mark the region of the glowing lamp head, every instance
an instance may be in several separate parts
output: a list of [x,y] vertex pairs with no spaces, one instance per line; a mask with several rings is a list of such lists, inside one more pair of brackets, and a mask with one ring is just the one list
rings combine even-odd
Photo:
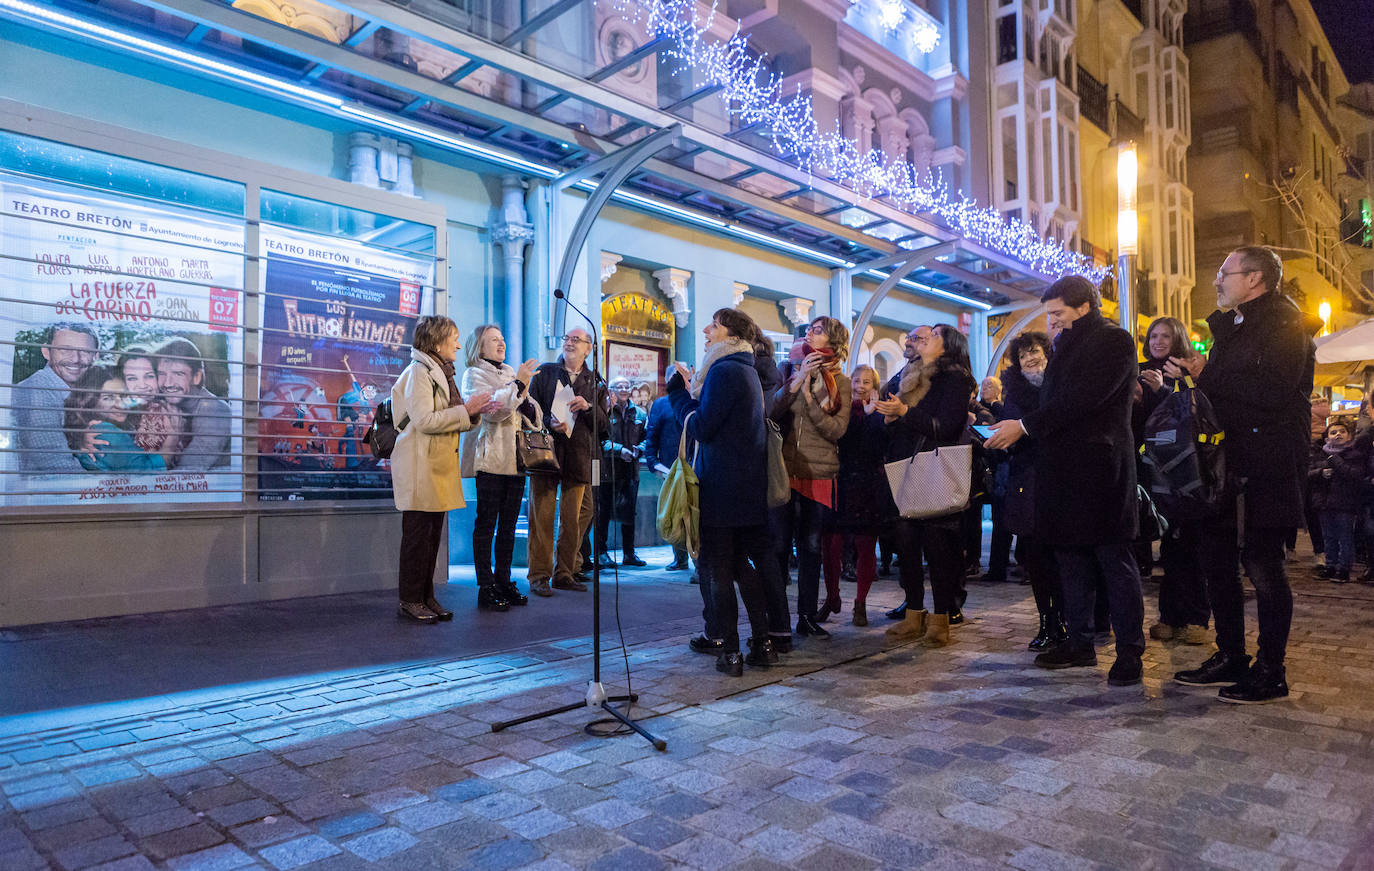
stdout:
[[1320,319],[1324,322],[1329,323],[1332,313],[1332,309],[1331,305],[1328,301],[1324,300],[1319,304],[1318,311]]
[[1119,147],[1117,169],[1118,191],[1118,249],[1121,254],[1133,255],[1138,253],[1137,182],[1138,176],[1138,162],[1135,142],[1128,142]]

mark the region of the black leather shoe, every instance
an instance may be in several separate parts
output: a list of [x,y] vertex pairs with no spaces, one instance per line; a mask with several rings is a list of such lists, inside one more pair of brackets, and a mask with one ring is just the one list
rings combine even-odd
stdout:
[[779,662],[779,657],[770,640],[766,638],[760,639],[750,638],[748,642],[749,652],[745,658],[745,663],[751,666],[765,668],[769,667]]
[[601,569],[613,568],[617,567],[616,561],[607,553],[604,552],[597,557],[597,563]]
[[1112,686],[1124,687],[1142,684],[1143,669],[1140,657],[1130,657],[1118,657],[1111,667],[1108,674],[1108,684]]
[[720,672],[731,676],[738,677],[743,676],[743,670],[744,660],[739,652],[726,652],[719,655],[716,662],[716,670]]
[[956,609],[949,614],[949,625],[952,626],[961,625],[966,621],[961,609]]
[[813,618],[805,616],[800,616],[796,628],[796,634],[802,636],[809,636],[822,639],[828,639],[831,637],[830,633],[816,623]]
[[565,580],[557,577],[552,584],[553,588],[557,590],[584,592],[588,589],[586,584],[576,579],[576,577],[571,577]]
[[885,612],[885,616],[889,619],[894,620],[904,620],[908,604],[905,599],[900,605],[895,608]]
[[1053,670],[1080,667],[1095,667],[1097,663],[1096,651],[1091,647],[1079,648],[1072,644],[1066,642],[1038,655],[1034,658],[1034,664],[1038,667]]
[[513,581],[497,582],[496,587],[501,596],[513,606],[524,606],[528,604],[528,597],[520,592],[519,589]]
[[620,565],[627,567],[644,567],[648,564],[643,560],[638,558],[635,554],[631,553],[624,556]]
[[581,571],[573,574],[572,579],[584,585],[593,583],[592,577],[585,571]]
[[426,607],[435,614],[436,618],[440,621],[451,621],[453,618],[453,612],[445,608],[437,602],[435,598],[430,598],[425,603]]
[[1218,694],[1218,701],[1234,704],[1259,704],[1281,700],[1289,695],[1285,672],[1282,668],[1274,669],[1257,662],[1249,671],[1245,679],[1232,686],[1221,689]]
[[479,587],[478,598],[478,610],[488,610],[504,612],[509,610],[510,604],[496,587],[488,585]]
[[688,562],[684,560],[680,562],[676,561],[669,564],[666,568],[667,571],[681,571],[689,568]]
[[1198,668],[1176,672],[1173,679],[1179,683],[1192,686],[1225,686],[1239,683],[1248,677],[1250,656],[1245,654],[1233,655],[1219,650]]
[[841,603],[838,601],[832,604],[828,602],[822,606],[814,619],[817,624],[826,622],[830,615],[840,613],[841,609]]
[[437,616],[421,603],[399,602],[398,607],[398,616],[402,618],[425,624],[437,624],[438,620]]
[[689,642],[689,648],[694,652],[713,655],[718,655],[724,651],[724,640],[718,640],[710,639],[703,635],[691,639]]
[[793,639],[790,634],[785,636],[782,635],[770,634],[769,639],[775,651],[780,654],[786,654],[793,652]]

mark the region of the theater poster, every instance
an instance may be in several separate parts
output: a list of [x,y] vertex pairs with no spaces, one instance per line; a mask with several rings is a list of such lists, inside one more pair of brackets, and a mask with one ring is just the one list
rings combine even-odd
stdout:
[[433,280],[434,260],[376,249],[346,240],[272,227],[263,227],[263,330],[259,402],[259,488],[261,501],[390,498],[390,462],[374,457],[363,440],[378,402],[388,397],[394,382],[409,362],[413,329]]
[[0,172],[0,469],[0,504],[30,506],[240,501],[242,497],[242,449],[244,222],[174,205]]

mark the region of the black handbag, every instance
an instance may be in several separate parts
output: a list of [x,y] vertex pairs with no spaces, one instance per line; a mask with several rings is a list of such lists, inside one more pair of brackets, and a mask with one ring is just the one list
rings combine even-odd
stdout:
[[515,451],[518,470],[523,474],[532,475],[557,475],[561,473],[561,468],[554,449],[554,442],[552,434],[542,426],[537,428],[521,413],[520,418],[521,427],[515,433]]

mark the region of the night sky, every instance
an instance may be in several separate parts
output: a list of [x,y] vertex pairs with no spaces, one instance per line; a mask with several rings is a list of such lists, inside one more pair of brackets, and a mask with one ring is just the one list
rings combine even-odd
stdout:
[[1352,84],[1374,80],[1374,0],[1311,0],[1312,5],[1348,79]]

